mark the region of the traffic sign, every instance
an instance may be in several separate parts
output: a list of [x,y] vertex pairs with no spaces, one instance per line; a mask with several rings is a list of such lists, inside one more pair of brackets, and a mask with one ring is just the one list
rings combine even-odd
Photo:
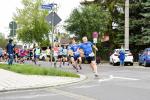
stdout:
[[51,10],[53,8],[51,7],[43,6],[42,4],[41,8],[44,9]]
[[9,24],[9,28],[12,29],[17,29],[17,25],[15,21],[11,21]]
[[9,24],[10,32],[9,36],[14,37],[16,34],[17,25],[15,21],[11,21]]
[[47,22],[54,25],[55,27],[61,20],[61,18],[56,14],[58,13],[53,12],[51,13],[47,16],[46,17]]
[[50,10],[56,5],[58,5],[56,3],[52,3],[50,4],[45,4],[41,5],[41,8],[44,9]]
[[92,36],[94,37],[92,38],[98,38],[98,32],[93,32]]

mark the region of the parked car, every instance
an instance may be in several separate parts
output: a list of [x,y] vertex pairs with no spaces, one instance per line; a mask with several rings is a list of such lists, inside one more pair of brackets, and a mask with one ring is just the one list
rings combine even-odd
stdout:
[[[121,49],[115,49],[113,53],[111,54],[109,62],[111,63],[109,64],[118,65],[120,64],[119,56],[119,53]],[[133,56],[129,49],[125,49],[125,58],[124,63],[127,64],[131,64],[129,65],[133,66]]]
[[144,65],[146,68],[146,66],[150,66],[150,48],[146,48],[143,52],[139,53],[139,65]]

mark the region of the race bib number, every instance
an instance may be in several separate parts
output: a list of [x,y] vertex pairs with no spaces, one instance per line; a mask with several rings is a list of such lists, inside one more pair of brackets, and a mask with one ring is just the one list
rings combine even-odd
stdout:
[[91,57],[95,56],[93,52],[88,55]]

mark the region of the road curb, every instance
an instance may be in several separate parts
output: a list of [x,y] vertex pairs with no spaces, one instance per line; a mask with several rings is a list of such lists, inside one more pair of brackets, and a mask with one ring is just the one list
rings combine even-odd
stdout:
[[80,82],[85,80],[88,78],[84,75],[80,74],[77,75],[80,75],[80,78],[74,80],[68,81],[61,83],[49,84],[37,85],[33,86],[35,85],[31,86],[24,87],[18,88],[6,88],[8,89],[5,88],[1,88],[0,86],[0,92],[4,92],[15,91],[28,90],[35,89],[39,89],[53,87],[66,85]]

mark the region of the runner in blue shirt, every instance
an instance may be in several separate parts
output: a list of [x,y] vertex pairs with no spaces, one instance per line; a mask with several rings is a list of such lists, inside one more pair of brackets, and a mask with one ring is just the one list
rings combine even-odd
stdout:
[[[73,66],[77,71],[78,73],[78,66],[81,70],[82,69],[81,64],[82,61],[80,55],[79,49],[80,45],[76,43],[75,38],[74,36],[72,39],[71,37],[71,41],[70,50],[72,51],[72,55],[71,60]],[[79,62],[77,65],[78,60]]]
[[98,77],[97,67],[95,59],[94,55],[95,56],[92,49],[93,48],[97,51],[98,51],[97,47],[92,43],[88,41],[87,37],[86,36],[82,38],[83,42],[82,44],[81,42],[80,49],[80,53],[81,51],[84,55],[86,59],[92,68],[94,72],[96,78],[97,77]]

